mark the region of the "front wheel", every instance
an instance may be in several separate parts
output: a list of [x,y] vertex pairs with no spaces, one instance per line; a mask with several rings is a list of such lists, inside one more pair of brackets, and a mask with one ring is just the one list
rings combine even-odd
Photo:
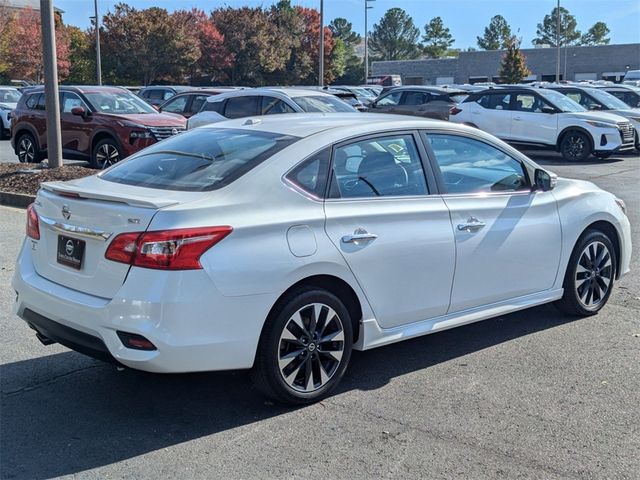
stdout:
[[121,160],[122,156],[117,142],[111,138],[105,138],[96,143],[93,150],[90,162],[92,167],[100,169],[106,169]]
[[20,163],[35,163],[39,162],[41,156],[34,138],[30,133],[23,133],[18,137],[16,144],[17,145],[16,152]]
[[265,395],[280,402],[299,405],[313,403],[327,396],[340,381],[346,370],[352,352],[353,331],[351,319],[348,311],[340,299],[328,291],[311,287],[307,287],[292,292],[279,302],[265,324],[258,348],[254,367],[251,373],[254,384]]
[[609,238],[599,230],[588,230],[578,241],[571,255],[565,275],[563,286],[564,290],[563,296],[555,305],[566,313],[578,316],[588,316],[596,314],[607,302],[613,288],[616,271],[616,260],[615,251]]
[[563,136],[560,146],[560,150],[562,155],[565,160],[574,162],[575,161],[585,161],[590,155],[592,150],[588,136],[584,133],[577,131],[569,132]]

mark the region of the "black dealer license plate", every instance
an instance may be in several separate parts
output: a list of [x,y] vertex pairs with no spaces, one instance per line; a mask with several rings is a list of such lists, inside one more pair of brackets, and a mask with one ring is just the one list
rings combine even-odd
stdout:
[[76,269],[81,269],[85,248],[85,241],[59,235],[58,237],[57,260],[60,264]]

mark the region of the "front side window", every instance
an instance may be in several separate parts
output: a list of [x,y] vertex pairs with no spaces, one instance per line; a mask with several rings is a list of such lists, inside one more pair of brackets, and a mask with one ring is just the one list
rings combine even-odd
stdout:
[[74,93],[68,92],[63,92],[62,97],[62,113],[71,113],[73,108],[78,107],[82,107],[86,109],[85,103],[81,100],[79,96]]
[[258,111],[258,106],[260,97],[256,96],[243,96],[239,97],[235,97],[228,99],[224,116],[230,119],[238,118],[257,115]]
[[399,104],[403,91],[393,91],[388,94],[377,101],[376,104],[380,106],[395,106]]
[[302,190],[318,198],[323,198],[325,191],[331,154],[331,148],[320,151],[313,155],[294,168],[286,177],[287,180]]
[[334,198],[373,198],[391,196],[407,196],[424,195],[428,194],[423,166],[413,136],[408,134],[377,137],[359,141],[338,147],[334,150],[332,180],[329,197]]
[[146,98],[160,100],[164,98],[163,90],[159,89],[152,89],[145,91],[143,96]]
[[215,112],[221,115],[223,114],[225,102],[224,100],[221,101],[206,101],[202,107],[200,111],[204,112],[209,111]]
[[426,140],[431,147],[447,193],[452,194],[465,194],[499,192],[511,192],[529,190],[529,184],[522,163],[489,144],[467,137],[443,134],[425,134]]
[[296,111],[283,101],[277,98],[269,96],[263,96],[262,99],[262,104],[261,111],[262,115],[292,113]]
[[163,107],[162,106],[162,111],[167,112],[176,113],[180,114],[184,112],[189,97],[185,95],[176,98],[168,103]]
[[195,113],[199,112],[206,101],[206,98],[211,95],[198,95],[194,96],[190,107],[189,110],[191,113]]
[[403,102],[403,104],[408,105],[421,105],[427,103],[430,99],[430,95],[426,93],[422,92],[412,91],[408,91],[410,92],[406,92]]
[[99,175],[101,179],[123,184],[167,190],[196,191],[208,191],[220,188],[231,183],[279,151],[297,141],[297,137],[267,132],[211,128],[213,129],[196,129],[169,138],[144,149]]

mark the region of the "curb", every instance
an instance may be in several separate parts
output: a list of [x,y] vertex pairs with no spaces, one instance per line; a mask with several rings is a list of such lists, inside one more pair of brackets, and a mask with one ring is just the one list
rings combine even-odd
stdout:
[[35,196],[31,195],[23,194],[19,193],[9,192],[0,191],[0,205],[9,206],[9,207],[26,208],[27,206],[35,201]]

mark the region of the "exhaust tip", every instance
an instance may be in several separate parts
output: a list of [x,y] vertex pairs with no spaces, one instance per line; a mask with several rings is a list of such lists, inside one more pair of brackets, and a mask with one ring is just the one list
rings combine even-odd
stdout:
[[47,346],[57,343],[39,332],[36,331],[36,336],[39,341],[45,346]]

